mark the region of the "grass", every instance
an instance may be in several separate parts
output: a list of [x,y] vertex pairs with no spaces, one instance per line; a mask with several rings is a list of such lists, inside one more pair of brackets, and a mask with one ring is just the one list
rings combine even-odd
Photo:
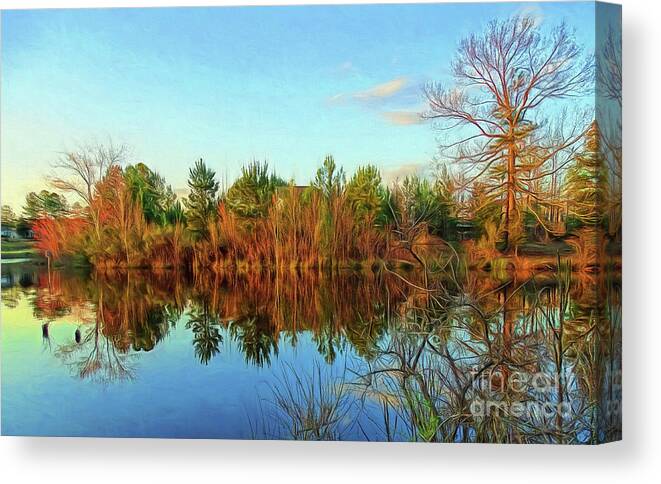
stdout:
[[26,240],[5,240],[3,239],[0,246],[1,250],[1,258],[9,260],[12,259],[21,259],[25,258],[30,259],[38,259],[40,256],[36,248],[34,241]]
[[250,422],[254,438],[273,438],[280,439],[326,441],[333,440],[342,440],[346,437],[345,432],[350,431],[355,421],[356,402],[351,398],[346,368],[341,374],[335,374],[316,361],[310,372],[301,371],[291,365],[286,364],[275,384],[269,385],[271,396],[265,400],[269,407],[266,412],[262,409],[262,422]]

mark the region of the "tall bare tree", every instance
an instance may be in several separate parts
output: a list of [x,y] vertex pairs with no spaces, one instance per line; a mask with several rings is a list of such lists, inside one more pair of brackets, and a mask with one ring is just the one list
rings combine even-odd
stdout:
[[53,187],[63,192],[73,194],[81,199],[87,207],[90,220],[94,227],[97,238],[100,239],[100,226],[99,215],[93,208],[96,184],[101,181],[111,167],[121,165],[126,159],[129,149],[124,145],[115,146],[111,141],[108,145],[99,144],[83,146],[76,150],[63,153],[52,165],[54,173],[50,178],[50,182]]
[[78,195],[88,206],[91,202],[94,194],[94,188],[97,182],[103,178],[110,167],[121,164],[125,161],[128,149],[125,145],[116,146],[110,142],[107,146],[100,144],[83,146],[73,151],[62,153],[59,159],[53,163],[53,167],[56,172],[50,179],[51,185],[57,189]]
[[502,232],[506,248],[511,247],[514,226],[520,218],[517,202],[518,195],[526,189],[520,184],[519,175],[523,172],[531,174],[533,166],[527,166],[521,171],[522,160],[539,166],[554,156],[555,152],[580,139],[580,135],[575,136],[553,149],[540,149],[534,144],[535,132],[542,122],[536,115],[540,107],[548,101],[580,96],[591,86],[594,78],[594,56],[585,56],[569,30],[563,23],[547,34],[543,34],[535,18],[527,16],[515,16],[507,20],[490,22],[483,34],[470,36],[461,41],[452,64],[455,87],[447,88],[438,83],[427,84],[425,91],[430,108],[425,117],[437,120],[439,129],[462,135],[443,142],[440,147],[442,156],[467,164],[472,175],[469,182],[484,176],[491,178],[495,185],[491,188],[503,197]]

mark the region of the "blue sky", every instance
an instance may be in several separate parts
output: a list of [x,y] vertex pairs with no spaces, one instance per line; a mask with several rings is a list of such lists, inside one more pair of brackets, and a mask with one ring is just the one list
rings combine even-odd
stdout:
[[1,151],[2,171],[2,201],[19,209],[27,192],[45,187],[45,177],[58,153],[84,143],[113,141],[131,146],[132,161],[143,161],[164,175],[176,190],[185,188],[189,165],[202,156],[222,178],[234,179],[243,165],[253,159],[266,160],[282,176],[306,185],[325,155],[331,152],[349,174],[360,164],[375,163],[387,178],[428,165],[435,151],[435,134],[430,125],[417,122],[415,113],[425,109],[420,87],[428,80],[449,81],[449,65],[459,40],[472,32],[479,32],[490,19],[526,12],[536,15],[550,28],[563,20],[576,29],[577,40],[589,50],[594,49],[594,3],[529,3],[211,8],[178,8],[2,11]]

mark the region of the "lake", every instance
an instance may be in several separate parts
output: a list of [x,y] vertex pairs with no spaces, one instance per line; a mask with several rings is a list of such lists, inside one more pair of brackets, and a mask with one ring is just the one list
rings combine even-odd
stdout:
[[7,435],[259,439],[553,443],[596,443],[618,439],[621,431],[621,318],[620,275],[609,270],[596,274],[547,273],[520,278],[515,274],[495,274],[453,265],[431,269],[427,278],[415,271],[320,272],[180,274],[174,271],[101,273],[67,270],[47,271],[44,267],[19,263],[2,265],[2,434]]

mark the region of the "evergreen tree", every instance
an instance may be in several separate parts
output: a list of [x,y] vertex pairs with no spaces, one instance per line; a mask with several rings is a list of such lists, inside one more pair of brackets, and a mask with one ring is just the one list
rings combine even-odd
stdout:
[[255,161],[242,168],[242,174],[230,188],[227,193],[226,199],[227,207],[237,215],[244,218],[263,217],[267,215],[269,206],[278,187],[286,185],[286,182],[273,174],[269,174],[267,163],[262,163]]
[[32,222],[42,218],[59,218],[67,214],[69,209],[66,199],[62,196],[54,192],[50,192],[45,189],[38,193],[30,192],[26,197],[26,201],[23,210],[25,219]]
[[2,205],[1,217],[2,225],[12,228],[16,228],[17,221],[18,221],[15,213],[12,208],[8,205]]
[[179,223],[186,224],[186,216],[184,208],[180,200],[175,200],[173,204],[168,208],[165,214],[167,224],[172,225]]
[[344,241],[340,241],[338,237],[343,232],[338,221],[341,219],[344,206],[343,201],[340,197],[344,192],[344,187],[346,178],[342,168],[338,168],[332,156],[328,155],[324,160],[322,167],[317,170],[315,179],[312,183],[312,187],[320,193],[321,197],[321,216],[322,220],[321,231],[321,240],[322,252],[328,257],[332,258],[338,255],[337,252],[343,250],[347,245]]
[[456,221],[452,213],[453,202],[450,188],[443,179],[439,179],[433,184],[427,180],[416,175],[410,175],[405,178],[400,186],[396,188],[397,195],[390,201],[394,206],[399,223],[408,226],[420,226],[424,223],[430,233],[447,239],[455,233]]
[[437,214],[435,218],[437,222],[432,228],[433,232],[446,240],[455,239],[457,234],[458,215],[456,210],[455,195],[457,188],[454,180],[448,171],[446,166],[443,166],[432,188],[434,195]]
[[328,155],[324,160],[322,167],[317,170],[316,177],[312,184],[316,188],[321,191],[324,198],[329,201],[338,196],[343,190],[345,182],[345,175],[342,168],[338,168],[332,156]]
[[193,344],[196,355],[202,364],[207,365],[211,359],[219,353],[223,338],[220,325],[217,319],[210,310],[208,301],[205,300],[200,303],[194,305],[189,312],[189,319],[186,325],[187,329],[191,329],[193,334]]
[[190,170],[188,184],[190,189],[190,193],[185,203],[187,211],[186,216],[189,229],[195,238],[200,239],[208,237],[208,224],[215,218],[217,205],[217,193],[219,188],[219,184],[215,179],[215,172],[207,167],[201,158],[195,163],[194,167]]
[[[470,222],[470,231],[472,237],[478,239],[490,232],[489,227],[495,227],[496,232],[502,215],[499,201],[487,184],[475,180],[469,188],[468,192],[467,210]],[[497,234],[492,242],[496,243]]]
[[601,135],[597,122],[593,121],[585,136],[584,150],[577,155],[572,166],[567,172],[564,191],[568,204],[568,218],[576,220],[580,225],[597,225],[603,220],[605,207],[607,184],[607,175],[605,161],[601,145]]
[[143,163],[139,163],[135,165],[129,165],[124,171],[124,177],[127,185],[132,195],[133,201],[138,202],[142,208],[146,221],[161,225],[165,225],[168,221],[168,212],[175,206],[176,197],[170,185],[168,185],[163,177],[157,173],[153,171]]
[[372,223],[379,222],[383,222],[383,212],[384,202],[386,195],[382,182],[381,176],[377,168],[371,164],[364,167],[360,167],[347,184],[346,189],[347,199],[357,219],[362,221],[366,221]]

